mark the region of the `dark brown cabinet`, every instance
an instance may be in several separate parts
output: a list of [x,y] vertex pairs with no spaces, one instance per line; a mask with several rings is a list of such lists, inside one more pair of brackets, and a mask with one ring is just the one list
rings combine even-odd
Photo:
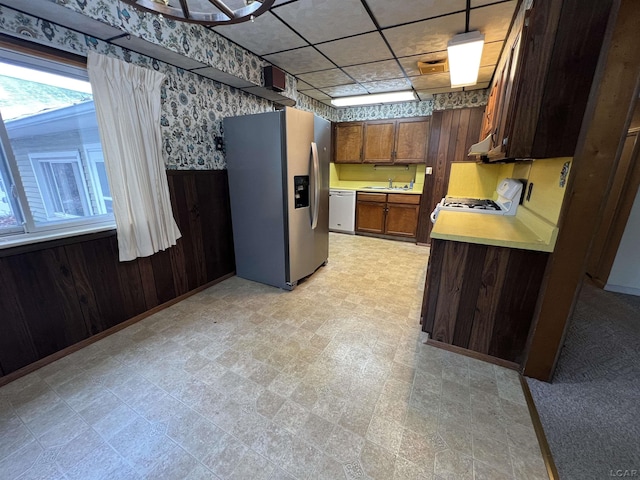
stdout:
[[356,208],[356,232],[388,235],[415,238],[416,234],[419,214],[420,195],[406,194],[391,194],[358,192]]
[[362,122],[346,122],[335,124],[335,163],[407,164],[425,163],[426,159],[429,133],[430,119],[425,117],[417,117],[413,118],[378,120]]
[[347,123],[338,123],[335,128],[335,163],[361,163],[363,154],[363,142],[364,122],[349,122]]
[[394,158],[395,136],[396,120],[389,120],[387,121],[376,121],[366,122],[364,132],[364,154],[363,163],[393,163]]
[[546,158],[573,156],[604,36],[612,1],[584,2],[577,0],[535,0],[531,9],[517,14],[497,69],[490,92],[481,132],[481,140],[491,134],[491,149],[484,159],[491,161],[498,161],[507,159]]

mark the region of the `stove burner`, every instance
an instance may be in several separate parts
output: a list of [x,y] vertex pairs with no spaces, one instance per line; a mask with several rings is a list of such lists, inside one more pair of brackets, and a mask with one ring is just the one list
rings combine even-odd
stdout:
[[458,198],[451,197],[447,197],[444,202],[444,206],[449,207],[468,209],[483,210],[487,210],[500,211],[501,209],[494,201],[487,199]]

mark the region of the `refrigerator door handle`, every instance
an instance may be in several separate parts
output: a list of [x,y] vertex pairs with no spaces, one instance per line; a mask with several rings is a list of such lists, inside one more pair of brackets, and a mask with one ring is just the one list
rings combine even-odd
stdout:
[[311,142],[311,148],[313,163],[314,189],[314,199],[313,208],[312,223],[311,228],[315,230],[317,226],[319,213],[320,191],[321,187],[320,186],[319,159],[318,155],[317,146],[315,142]]

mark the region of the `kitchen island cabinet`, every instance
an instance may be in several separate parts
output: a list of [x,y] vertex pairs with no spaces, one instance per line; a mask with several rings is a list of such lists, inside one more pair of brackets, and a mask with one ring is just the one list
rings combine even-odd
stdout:
[[481,357],[505,365],[520,366],[524,360],[525,348],[533,317],[539,291],[549,254],[544,252],[436,239],[432,239],[431,248],[421,315],[422,330],[430,334],[430,341],[455,346],[476,353]]
[[416,234],[419,214],[420,195],[408,194],[401,193],[397,194],[358,192],[356,206],[356,233],[362,233],[388,235],[399,237],[415,238]]

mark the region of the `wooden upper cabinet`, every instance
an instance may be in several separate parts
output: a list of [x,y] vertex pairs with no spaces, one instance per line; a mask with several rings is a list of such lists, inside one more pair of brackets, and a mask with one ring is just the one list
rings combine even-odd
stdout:
[[389,121],[376,121],[366,122],[364,133],[364,163],[392,163],[393,159],[396,121],[393,120]]
[[398,119],[396,129],[394,162],[398,163],[424,163],[426,159],[426,154],[428,142],[430,120],[422,118],[415,119],[399,120]]
[[380,120],[375,120],[363,122],[345,122],[336,124],[335,131],[335,163],[342,163],[407,164],[424,163],[426,159],[430,121],[430,117],[415,117],[415,118]]
[[492,133],[492,148],[488,156],[489,160],[544,158],[573,156],[577,142],[609,16],[613,1],[585,2],[581,0],[534,0],[532,9],[518,12],[514,21],[496,71],[487,107],[480,140]]
[[363,142],[364,122],[349,122],[347,123],[337,123],[335,130],[335,163],[361,163],[363,154]]

